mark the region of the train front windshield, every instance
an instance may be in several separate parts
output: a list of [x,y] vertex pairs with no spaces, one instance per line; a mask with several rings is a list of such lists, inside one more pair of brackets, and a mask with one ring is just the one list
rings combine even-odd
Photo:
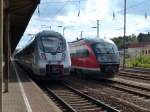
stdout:
[[94,43],[92,46],[93,49],[95,53],[98,60],[98,61],[103,62],[118,62],[119,61],[119,57],[118,50],[115,44],[111,43],[103,42],[104,43],[100,42],[98,43]]
[[118,51],[115,45],[108,43],[95,43],[94,45],[93,43],[93,48],[96,54],[97,53],[104,53],[102,54],[108,53],[106,54],[110,53],[114,53],[118,52]]
[[58,52],[59,53],[64,51],[66,46],[65,45],[65,41],[66,40],[55,37],[45,37],[41,38],[41,45],[40,45],[42,50],[47,53],[51,53]]

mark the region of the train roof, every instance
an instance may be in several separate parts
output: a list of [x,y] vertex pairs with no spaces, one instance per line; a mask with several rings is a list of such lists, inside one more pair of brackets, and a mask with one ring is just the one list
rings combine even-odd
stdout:
[[114,44],[115,43],[111,40],[106,38],[84,38],[74,41],[68,43],[71,44],[82,43],[86,42],[85,43],[93,44],[94,43],[101,42],[105,42]]
[[52,30],[44,30],[40,32],[35,35],[36,38],[39,38],[43,36],[50,36],[54,37],[65,38],[58,32],[56,32]]
[[58,32],[56,32],[52,30],[44,30],[40,32],[33,36],[29,43],[25,46],[16,52],[16,54],[21,52],[32,46],[32,44],[35,40],[36,39],[37,39],[43,36],[50,36],[54,37],[63,38],[64,40],[64,37]]

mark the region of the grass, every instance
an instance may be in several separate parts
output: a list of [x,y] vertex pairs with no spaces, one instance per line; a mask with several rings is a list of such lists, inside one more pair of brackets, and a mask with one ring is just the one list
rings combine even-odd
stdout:
[[127,67],[139,67],[150,68],[150,55],[146,55],[148,56],[143,56],[139,57],[131,58],[126,59]]

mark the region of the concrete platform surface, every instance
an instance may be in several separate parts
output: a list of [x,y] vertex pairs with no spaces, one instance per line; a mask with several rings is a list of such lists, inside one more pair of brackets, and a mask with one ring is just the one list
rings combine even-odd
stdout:
[[26,74],[20,67],[13,63],[10,68],[9,85],[9,92],[7,93],[3,93],[3,112],[61,112],[61,110],[55,105],[53,101],[49,99],[49,97],[45,95],[45,94]]

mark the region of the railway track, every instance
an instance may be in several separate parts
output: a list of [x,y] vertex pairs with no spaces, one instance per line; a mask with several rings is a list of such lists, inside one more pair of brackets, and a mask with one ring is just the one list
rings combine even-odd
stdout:
[[[138,67],[126,67],[126,68],[139,70],[146,71],[150,71],[150,68]],[[120,68],[123,69],[123,66],[120,65]]]
[[122,67],[120,70],[122,71],[134,73],[138,73],[150,75],[150,70],[148,69],[136,68],[125,68],[123,71]]
[[134,88],[136,87],[131,86],[130,88],[128,83],[128,86],[126,83],[125,85],[115,81],[107,81],[107,83],[101,83],[98,81],[91,81],[81,80],[78,82],[77,80],[71,83],[74,85],[74,84],[78,84],[80,85],[75,85],[75,87],[79,87],[78,89],[82,88],[81,91],[84,92],[89,95],[96,98],[108,103],[109,104],[113,105],[115,107],[119,107],[116,109],[118,109],[124,112],[139,112],[149,112],[148,110],[150,109],[149,104],[150,106],[150,91],[144,89],[140,87]]
[[146,71],[150,72],[150,68],[146,68],[136,67],[133,69],[143,70],[141,71]]
[[114,84],[121,84],[128,87],[131,87],[143,90],[144,91],[150,91],[150,85],[148,84],[138,82],[126,80],[119,78],[115,78],[113,79],[106,79],[106,81]]
[[123,71],[120,71],[119,74],[119,76],[133,78],[131,79],[136,79],[143,80],[143,82],[146,81],[150,82],[150,75],[147,75],[139,73],[135,73]]
[[122,91],[133,94],[134,95],[138,95],[136,96],[147,98],[145,99],[150,99],[150,89],[148,88],[144,88],[140,86],[136,85],[128,84],[129,83],[124,83],[120,81],[116,80],[108,80],[106,81],[111,83],[105,85],[107,85],[108,86]]
[[59,103],[59,107],[61,105],[62,110],[66,112],[119,112],[119,110],[117,110],[114,108],[108,105],[93,98],[83,93],[78,90],[71,87],[63,83],[63,84],[56,86],[52,87],[48,86],[44,87],[44,89],[49,96],[56,102]]

